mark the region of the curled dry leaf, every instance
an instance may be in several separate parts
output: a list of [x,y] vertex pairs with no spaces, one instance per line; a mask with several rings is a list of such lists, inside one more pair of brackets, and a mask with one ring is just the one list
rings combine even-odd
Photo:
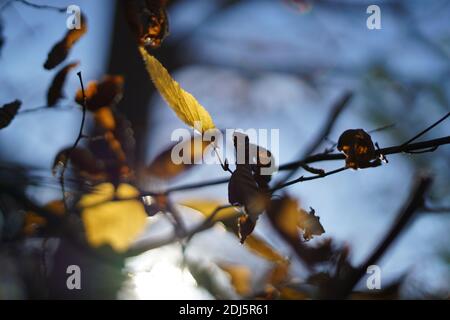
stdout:
[[231,283],[235,290],[238,295],[244,296],[248,295],[251,291],[251,278],[252,272],[248,267],[239,265],[234,265],[226,264],[222,263],[217,265],[230,276]]
[[2,129],[8,126],[16,115],[22,103],[20,100],[15,100],[15,101],[5,104],[0,108],[0,129]]
[[166,0],[145,0],[143,1],[123,1],[125,8],[125,13],[129,26],[136,36],[138,44],[153,49],[158,48],[169,32],[169,22],[166,10]]
[[69,72],[79,64],[78,62],[74,62],[67,65],[57,72],[57,73],[53,79],[47,93],[47,106],[51,107],[55,105],[59,100],[60,99],[64,97],[62,90],[67,76]]
[[[147,173],[155,177],[162,179],[170,179],[175,177],[189,169],[192,168],[195,163],[199,163],[202,159],[204,152],[206,152],[206,148],[213,145],[209,142],[193,137],[183,142],[173,144],[168,148],[161,152],[151,163],[147,168]],[[181,163],[177,163],[180,161],[174,159],[182,159]]]
[[58,65],[65,60],[74,44],[87,32],[87,27],[85,15],[81,15],[81,25],[80,29],[74,29],[68,30],[64,37],[60,41],[55,44],[48,54],[47,60],[44,64],[44,68],[48,70],[52,69]]
[[144,47],[138,47],[146,65],[146,68],[157,90],[180,119],[189,126],[203,133],[204,131],[215,128],[212,118],[205,108],[197,101],[195,97],[180,87],[180,85],[172,78],[168,72],[155,57],[149,54]]
[[338,150],[344,153],[346,157],[346,166],[353,169],[373,167],[381,164],[370,135],[362,129],[350,129],[342,133],[338,141]]
[[320,217],[315,215],[315,210],[311,208],[310,212],[306,212],[305,210],[301,209],[299,211],[299,215],[298,226],[303,232],[303,237],[305,240],[309,240],[315,236],[319,236],[326,232],[320,222]]
[[88,243],[94,247],[98,247],[102,245],[110,245],[116,252],[124,252],[145,228],[147,215],[142,203],[136,199],[139,195],[139,191],[134,187],[128,184],[120,184],[116,189],[112,183],[103,183],[96,186],[93,192],[83,195],[78,205],[82,211],[81,216],[85,229]]
[[301,231],[305,240],[309,240],[314,236],[319,236],[325,232],[324,227],[320,224],[319,217],[315,216],[315,211],[313,210],[309,213],[300,208],[299,207],[297,200],[288,197],[284,197],[280,199],[273,200],[268,211],[269,217],[276,228],[282,232],[286,236],[293,240],[295,242],[300,242],[299,232]]
[[[123,77],[118,75],[105,75],[100,82],[94,81],[89,82],[85,90],[87,107],[88,110],[94,112],[104,107],[111,107],[117,104],[121,99],[123,95],[123,91],[124,81]],[[79,89],[76,94],[75,100],[79,105],[83,106],[83,93],[81,89]]]

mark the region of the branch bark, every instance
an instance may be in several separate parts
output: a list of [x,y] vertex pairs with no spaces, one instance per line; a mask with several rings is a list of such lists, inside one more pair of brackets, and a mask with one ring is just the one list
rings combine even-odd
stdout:
[[366,273],[368,267],[377,263],[377,262],[398,237],[404,229],[407,224],[411,221],[416,211],[423,207],[424,201],[424,196],[431,186],[432,180],[430,176],[425,175],[420,177],[411,192],[411,195],[394,223],[384,238],[365,262],[359,267],[350,273],[343,280],[339,281],[332,296],[327,296],[323,298],[332,298],[343,299],[349,296],[354,288],[360,280]]

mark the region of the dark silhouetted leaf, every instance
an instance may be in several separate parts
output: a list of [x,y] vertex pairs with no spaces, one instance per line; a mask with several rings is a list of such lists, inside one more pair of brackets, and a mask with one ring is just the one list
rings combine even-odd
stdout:
[[346,156],[346,166],[353,169],[373,167],[381,164],[381,160],[377,159],[377,154],[374,145],[372,141],[371,136],[362,129],[350,129],[343,132],[338,141],[338,150],[343,152]]
[[2,129],[8,126],[16,115],[21,105],[21,101],[17,100],[13,101],[4,105],[0,108],[0,129]]
[[87,29],[86,19],[84,15],[81,15],[81,28],[68,30],[63,39],[56,43],[48,54],[47,60],[44,64],[44,68],[48,70],[52,69],[58,65],[65,60],[74,44],[86,33]]
[[63,166],[67,166],[68,160],[69,155],[70,157],[70,162],[76,171],[80,171],[78,173],[92,176],[96,176],[101,175],[104,171],[104,167],[103,163],[97,160],[90,151],[84,148],[78,147],[74,149],[70,148],[62,149],[56,156],[52,167],[52,171],[55,176],[58,167]]
[[47,106],[53,106],[57,103],[59,99],[64,97],[62,90],[67,76],[70,71],[78,65],[78,62],[73,62],[75,63],[71,63],[64,67],[60,70],[58,72],[53,79],[47,93]]
[[[87,108],[90,111],[94,112],[104,107],[111,107],[117,104],[121,99],[123,94],[123,90],[124,80],[122,76],[112,75],[106,75],[100,82],[94,81],[89,82],[85,91],[86,96]],[[76,94],[75,100],[79,105],[83,106],[83,96],[82,91],[83,90],[79,89]]]

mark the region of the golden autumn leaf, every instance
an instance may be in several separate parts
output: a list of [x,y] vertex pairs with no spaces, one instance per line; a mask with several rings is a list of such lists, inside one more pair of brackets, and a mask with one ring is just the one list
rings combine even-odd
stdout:
[[275,264],[274,266],[269,272],[267,279],[267,283],[270,285],[275,287],[285,282],[288,277],[289,273],[290,265],[289,261],[283,261],[285,262],[280,262]]
[[116,188],[110,183],[103,183],[98,185],[92,193],[86,194],[82,197],[78,204],[82,210],[81,216],[86,232],[87,241],[94,247],[98,247],[102,245],[110,245],[116,252],[124,252],[144,229],[147,220],[147,216],[144,207],[142,203],[136,199],[128,200],[123,200],[139,196],[139,191],[134,187],[128,184],[121,184]]
[[139,47],[139,50],[143,58],[146,65],[146,68],[155,86],[161,95],[176,114],[184,123],[196,129],[201,132],[215,128],[215,126],[211,117],[207,110],[196,100],[196,98],[186,91],[171,77],[169,73],[155,57],[148,53],[144,47]]
[[288,287],[284,287],[280,289],[280,299],[287,300],[305,300],[310,298],[309,295],[304,292]]
[[251,291],[251,277],[252,273],[250,269],[246,266],[226,264],[222,263],[217,265],[229,275],[231,283],[237,294],[243,296],[248,295]]
[[[202,141],[198,139],[190,138],[189,140],[172,145],[160,153],[151,163],[147,168],[147,173],[161,179],[170,179],[193,167],[195,163],[195,159],[203,160],[203,153],[210,144],[208,141]],[[172,158],[173,154],[184,161],[181,163],[175,163]],[[188,154],[183,154],[188,151]]]
[[[245,247],[255,254],[267,260],[275,262],[282,262],[287,260],[278,252],[274,248],[261,238],[255,235],[249,235],[244,243]],[[191,208],[198,211],[207,219],[220,205],[220,202],[212,200],[189,200],[181,203],[181,205]],[[236,221],[236,214],[238,210],[232,207],[222,209],[215,214],[214,221],[222,221],[226,229],[239,238],[239,231],[236,223],[230,223],[230,220]]]
[[[199,212],[207,219],[220,205],[219,201],[209,200],[188,200],[190,201],[185,201],[179,204],[191,208]],[[215,214],[214,221],[223,220],[228,218],[235,217],[237,212],[237,208],[232,207],[222,209]]]
[[271,261],[278,262],[285,261],[285,258],[266,242],[262,239],[255,235],[252,235],[248,236],[245,242],[245,246],[253,252],[258,255],[266,259]]

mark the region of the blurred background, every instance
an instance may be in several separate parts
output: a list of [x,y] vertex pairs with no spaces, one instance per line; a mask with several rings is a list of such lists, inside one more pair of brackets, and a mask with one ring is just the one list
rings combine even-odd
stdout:
[[[348,89],[356,94],[350,105],[340,117],[329,139],[335,142],[345,129],[362,128],[367,131],[393,124],[389,129],[373,133],[372,137],[382,148],[402,143],[450,111],[450,1],[392,0],[380,1],[382,30],[368,30],[366,8],[374,1],[356,0],[169,0],[170,35],[154,54],[181,85],[202,103],[220,128],[280,129],[279,164],[293,161],[319,130],[334,102]],[[368,170],[348,171],[325,178],[294,185],[286,191],[299,200],[304,208],[313,207],[327,232],[310,243],[326,238],[349,246],[353,265],[363,262],[386,232],[408,195],[414,174],[419,170],[429,170],[436,175],[430,198],[431,204],[443,207],[450,205],[450,148],[443,146],[434,152],[417,155],[391,155],[387,165]],[[85,81],[99,79],[106,73],[125,76],[125,94],[119,108],[132,124],[136,143],[134,154],[130,155],[138,173],[158,154],[172,144],[170,137],[173,130],[184,126],[160,97],[149,80],[117,1],[37,1],[33,2],[63,7],[70,4],[79,5],[88,22],[88,32],[71,51],[68,61],[79,60]],[[226,276],[215,266],[219,262],[245,266],[251,270],[255,287],[271,265],[241,246],[238,239],[218,226],[196,236],[184,251],[176,244],[151,251],[128,261],[125,268],[128,278],[117,296],[122,299],[208,299],[216,297],[213,290],[205,284],[210,276],[221,288],[223,296],[237,298]],[[21,98],[24,110],[45,105],[46,91],[54,73],[42,68],[49,48],[65,33],[66,14],[33,8],[19,1],[0,1],[0,28],[4,43],[0,50],[0,104]],[[411,224],[381,260],[382,286],[402,277],[401,298],[448,297],[450,285],[449,215],[444,213],[419,213]],[[81,112],[75,107],[19,114],[12,124],[0,132],[0,158],[2,163],[12,163],[34,170],[51,179],[51,166],[57,152],[73,142],[78,132]],[[195,167],[169,184],[176,185],[229,176],[218,165]],[[227,185],[175,193],[174,201],[214,199],[227,204]],[[286,255],[292,255],[263,215],[254,231]],[[28,188],[28,194],[42,203],[60,197],[58,187],[41,185]],[[150,217],[143,239],[170,232],[170,223],[162,216]],[[74,72],[65,85],[66,98],[61,105],[74,105],[73,98],[79,84]],[[169,185],[138,174],[140,189],[156,190]],[[187,225],[196,225],[202,217],[193,210],[179,206]],[[430,131],[423,139],[442,137],[450,133],[449,121]],[[305,277],[304,270],[294,259],[291,274],[301,280]],[[322,169],[338,168],[339,163],[319,163]],[[17,291],[8,293],[15,297],[22,297],[19,284]],[[324,141],[323,148],[330,147],[333,143]]]

